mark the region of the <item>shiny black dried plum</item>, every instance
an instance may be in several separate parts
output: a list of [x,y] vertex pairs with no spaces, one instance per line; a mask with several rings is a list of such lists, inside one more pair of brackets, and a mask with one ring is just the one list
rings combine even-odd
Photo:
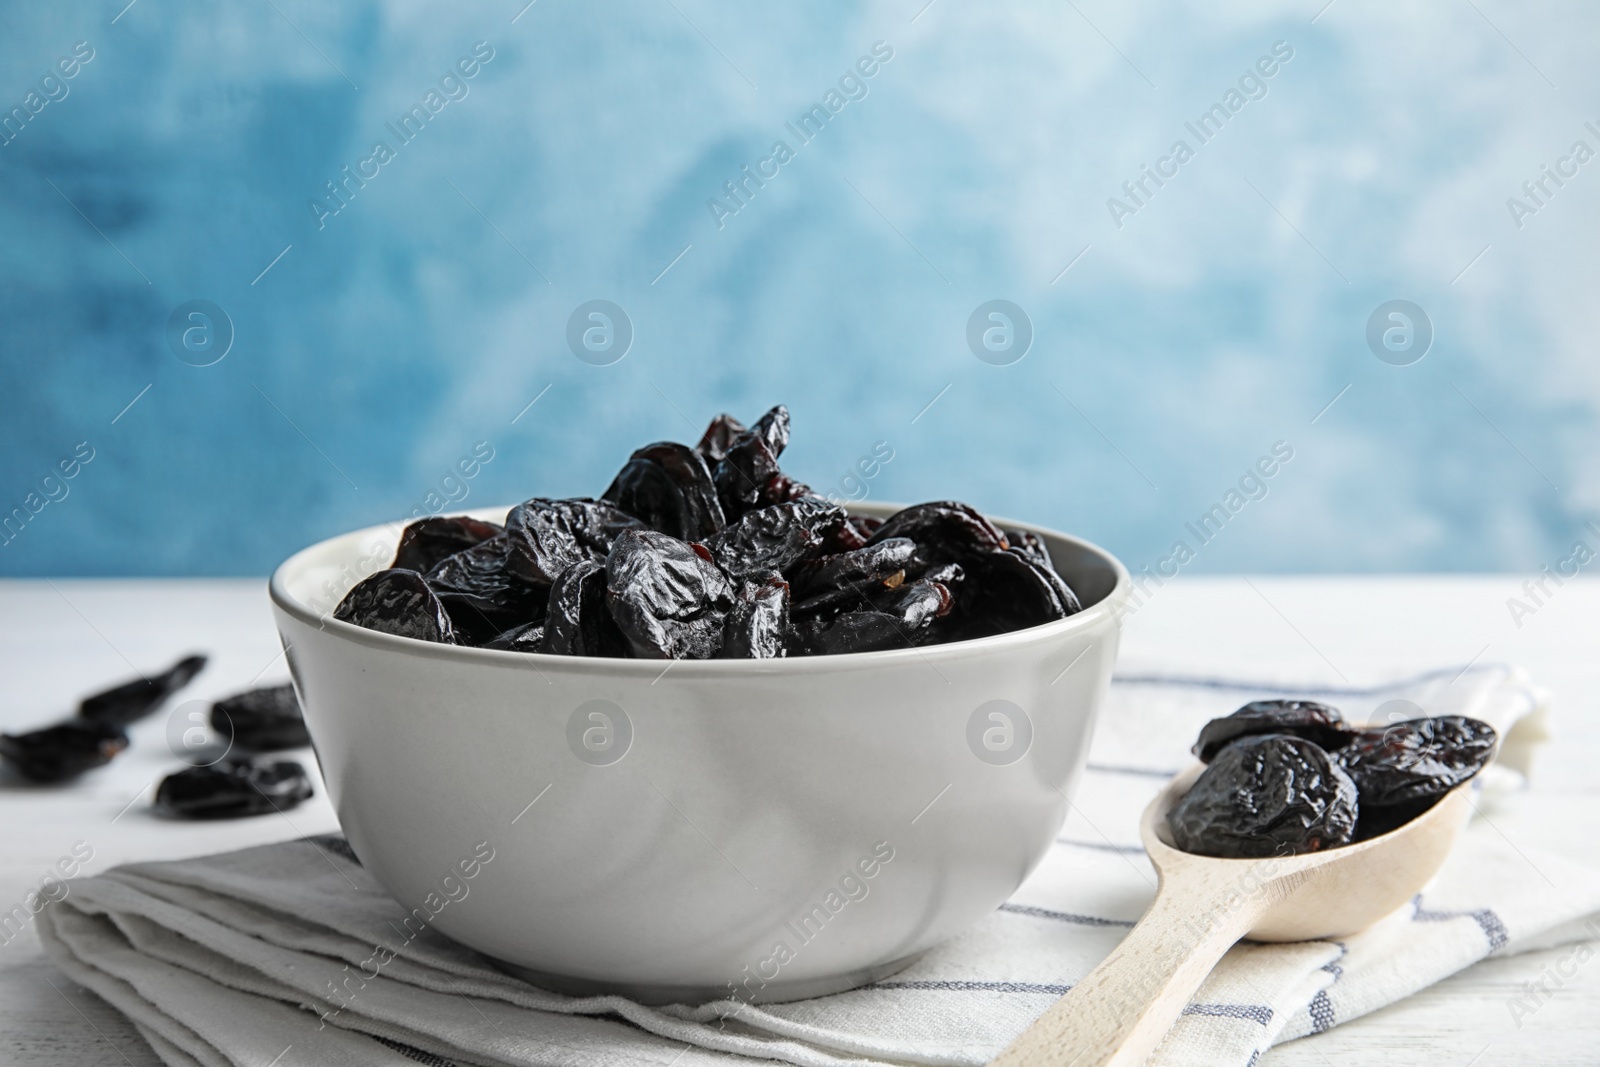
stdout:
[[506,564],[508,571],[547,590],[559,574],[572,564],[581,560],[600,562],[605,560],[616,537],[625,530],[646,528],[640,520],[608,502],[583,499],[553,500],[535,497],[512,509],[507,518],[506,533],[511,549]]
[[713,482],[727,522],[737,521],[748,511],[774,501],[766,495],[767,484],[779,473],[776,459],[766,441],[758,434],[747,432],[732,445],[713,470]]
[[1008,550],[969,557],[962,566],[965,575],[958,598],[955,633],[962,639],[989,636],[1038,625],[1064,618],[1082,609],[1077,596],[1053,569],[1037,562],[1020,550]]
[[731,415],[723,413],[713,419],[697,444],[696,448],[709,467],[713,469],[739,437],[747,432],[747,427]]
[[221,738],[230,739],[236,747],[252,751],[274,751],[308,746],[311,742],[297,698],[291,683],[245,691],[213,703],[210,715],[210,726]]
[[712,537],[726,522],[710,472],[702,456],[694,450],[674,442],[658,442],[634,452],[601,497],[651,528],[686,541],[700,541]]
[[964,562],[972,557],[1003,551],[1009,546],[1004,534],[990,521],[968,505],[948,500],[915,505],[901,510],[886,520],[873,533],[869,544],[892,538],[909,538],[916,542],[919,557],[933,564],[948,562]]
[[1358,814],[1357,788],[1351,777],[1318,746],[1297,736],[1268,734],[1241,738],[1223,749],[1167,815],[1175,846],[1186,852],[1217,857],[1248,858],[1301,854],[1336,847],[1352,841]]
[[1251,702],[1225,717],[1214,719],[1206,724],[1191,751],[1208,764],[1223,747],[1239,737],[1271,733],[1295,735],[1310,741],[1329,751],[1340,748],[1356,736],[1356,731],[1345,722],[1337,709],[1314,701],[1278,699]]
[[533,622],[523,624],[501,633],[479,647],[491,649],[534,653],[542,651],[545,626],[543,622]]
[[77,715],[86,720],[125,726],[143,718],[152,712],[166,699],[189,683],[207,664],[205,655],[189,655],[165,671],[150,677],[135,680],[85,698],[80,703]]
[[790,415],[785,405],[779,404],[769,410],[748,431],[762,439],[775,459],[781,456],[790,439]]
[[47,783],[63,781],[108,763],[129,745],[128,738],[119,724],[106,721],[76,719],[20,735],[0,734],[0,762],[18,774],[33,781]]
[[612,616],[606,598],[606,569],[603,564],[580,560],[560,575],[551,589],[544,624],[543,641],[538,651],[558,655],[625,657],[628,653],[628,645]]
[[708,543],[719,565],[734,579],[752,578],[770,571],[785,571],[824,541],[826,531],[840,524],[844,513],[823,501],[820,507],[804,500],[752,510],[727,527]]
[[734,605],[725,620],[722,646],[718,654],[719,658],[779,658],[786,655],[786,638],[789,628],[789,586],[775,571],[760,581],[747,582],[737,595]]
[[501,534],[447,557],[425,575],[429,586],[439,598],[449,615],[459,643],[475,645],[489,641],[508,628],[541,618],[549,588],[512,573],[508,566],[512,547],[509,537]]
[[191,767],[167,776],[158,786],[153,808],[157,813],[168,817],[194,819],[217,819],[249,816],[290,810],[314,794],[303,765],[293,761],[257,762],[247,758],[227,757],[211,765]]
[[860,549],[801,561],[788,572],[793,594],[792,613],[799,617],[833,608],[864,606],[870,602],[870,598],[884,589],[897,587],[904,579],[904,568],[915,550],[915,544],[907,538],[892,538],[870,544]]
[[711,551],[702,545],[692,545],[658,532],[627,530],[616,538],[606,565],[608,602],[613,616],[635,655],[644,658],[708,658],[715,655],[721,646],[723,621],[735,601],[730,581],[711,560]]
[[1359,788],[1364,807],[1385,808],[1436,798],[1475,776],[1494,756],[1498,734],[1485,722],[1461,716],[1443,716],[1404,721],[1387,727],[1364,730],[1334,755]]
[[390,569],[377,572],[354,586],[335,609],[333,618],[383,633],[446,644],[457,643],[450,616],[441,601],[421,575],[409,570]]
[[462,516],[424,518],[408,525],[402,533],[391,568],[411,570],[425,574],[446,558],[500,534],[504,529],[499,524]]
[[1042,541],[1034,534],[1025,530],[1014,529],[1003,531],[1010,547],[1021,551],[1040,564],[1053,569],[1053,563]]

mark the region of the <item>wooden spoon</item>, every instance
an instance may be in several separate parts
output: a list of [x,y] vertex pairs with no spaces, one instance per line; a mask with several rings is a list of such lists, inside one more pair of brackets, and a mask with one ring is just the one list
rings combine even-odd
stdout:
[[1175,778],[1143,812],[1140,836],[1161,881],[1156,898],[1139,923],[1098,967],[1069,991],[992,1062],[991,1067],[1128,1067],[1144,1063],[1224,953],[1242,937],[1271,942],[1338,938],[1369,927],[1413,897],[1439,870],[1468,818],[1471,782],[1458,786],[1427,811],[1393,831],[1359,843],[1303,855],[1254,859],[1221,859],[1183,852],[1173,847],[1165,816],[1205,768],[1199,764]]

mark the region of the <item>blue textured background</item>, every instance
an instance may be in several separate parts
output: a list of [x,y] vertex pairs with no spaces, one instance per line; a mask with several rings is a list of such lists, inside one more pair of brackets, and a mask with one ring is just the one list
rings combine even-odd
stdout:
[[[873,499],[953,498],[1085,534],[1139,566],[1154,562],[1279,439],[1295,456],[1197,557],[1193,570],[1533,569],[1564,556],[1600,501],[1596,443],[1596,209],[1600,162],[1589,163],[1518,228],[1505,202],[1600,122],[1599,11],[1575,2],[1525,11],[1503,0],[1444,5],[1315,3],[980,5],[950,1],[748,7],[690,0],[323,4],[292,0],[187,6],[10,5],[0,17],[0,106],[9,112],[80,39],[96,54],[0,153],[0,513],[25,506],[47,472],[85,440],[95,457],[0,550],[4,574],[261,574],[297,547],[339,531],[408,514],[482,440],[496,455],[468,484],[467,505],[600,492],[632,447],[662,437],[692,440],[712,413],[790,404],[796,429],[786,468],[827,490],[880,440],[896,453],[868,487]],[[1119,229],[1105,202],[1158,157],[1277,40],[1294,55],[1227,127]],[[371,148],[480,39],[495,58],[321,229],[308,202]],[[1422,304],[1438,334],[1425,360],[1405,368],[1379,362],[1363,341],[1368,312],[1392,297]],[[568,314],[593,297],[625,307],[637,334],[627,358],[606,368],[580,362],[563,340]],[[999,296],[1023,306],[1037,333],[1026,359],[1005,368],[979,362],[963,338],[973,308]],[[227,358],[205,368],[179,361],[163,334],[173,307],[197,297],[224,307],[237,333]],[[880,39],[895,54],[809,146],[784,129]],[[706,201],[782,137],[796,158],[719,230]]]

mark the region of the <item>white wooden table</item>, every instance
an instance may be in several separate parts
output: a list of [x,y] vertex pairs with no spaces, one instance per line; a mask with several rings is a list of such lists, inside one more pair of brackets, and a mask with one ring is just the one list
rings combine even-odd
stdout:
[[[1532,790],[1495,823],[1515,840],[1600,864],[1600,581],[1570,580],[1517,628],[1505,600],[1520,593],[1521,576],[1458,578],[1179,578],[1167,584],[1128,622],[1124,661],[1180,670],[1259,676],[1255,661],[1292,665],[1304,678],[1361,680],[1474,661],[1518,661],[1555,694],[1556,739],[1541,756]],[[59,581],[0,581],[0,729],[27,728],[67,714],[86,691],[167,664],[189,650],[206,650],[212,663],[177,703],[287,679],[261,581]],[[1343,1064],[1563,1065],[1600,1063],[1600,955],[1600,950],[1519,1026],[1507,1003],[1566,954],[1558,949],[1483,963],[1401,1004],[1268,1053],[1259,1067]],[[155,780],[175,767],[163,712],[133,729],[133,747],[109,767],[65,788],[0,787],[0,911],[8,911],[80,840],[94,850],[84,873],[98,873],[125,861],[182,857],[335,830],[335,816],[321,795],[289,814],[211,824],[166,823],[149,815],[148,802]],[[0,947],[0,1064],[22,1067],[144,1066],[160,1062],[117,1012],[66,980],[45,961],[31,929]]]

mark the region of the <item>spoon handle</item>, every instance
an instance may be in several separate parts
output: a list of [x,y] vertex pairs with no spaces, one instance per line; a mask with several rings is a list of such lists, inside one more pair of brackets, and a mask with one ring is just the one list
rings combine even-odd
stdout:
[[1272,904],[1275,895],[1259,884],[1241,886],[1238,879],[1197,870],[1172,883],[1164,880],[1149,911],[1105,960],[1060,999],[993,1062],[990,1067],[1137,1067],[1156,1048],[1217,962]]

